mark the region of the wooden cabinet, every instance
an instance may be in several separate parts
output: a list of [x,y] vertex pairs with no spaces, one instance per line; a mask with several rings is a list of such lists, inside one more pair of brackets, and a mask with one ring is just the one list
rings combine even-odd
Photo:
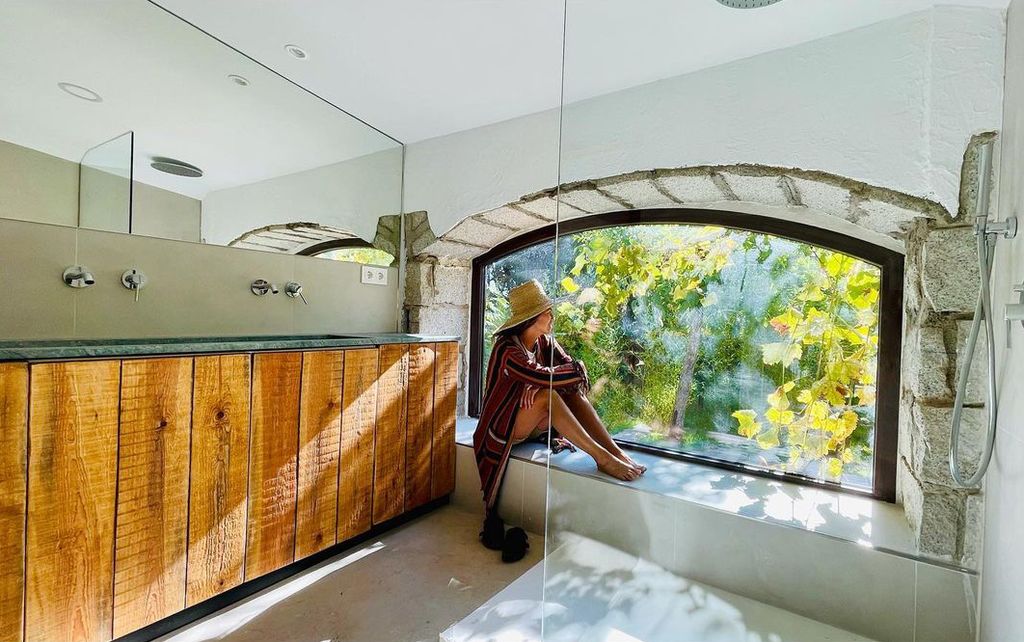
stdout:
[[377,408],[378,349],[346,350],[343,389],[343,405],[340,450],[337,539],[340,542],[370,530],[372,515],[374,455],[374,436]]
[[320,551],[336,543],[337,519],[337,502],[341,429],[342,393],[345,353],[341,351],[305,352],[303,356],[300,401],[298,471],[298,495],[296,525],[295,557],[299,559]]
[[250,355],[197,356],[194,361],[194,384],[192,402],[192,433],[188,528],[187,584],[186,603],[190,606],[240,584],[244,574],[250,432]]
[[454,482],[454,431],[458,349],[455,343],[422,343],[349,349],[0,365],[0,601],[0,641],[105,642],[130,633],[268,573],[352,539],[452,491]]
[[0,364],[0,640],[18,641],[22,639],[23,625],[24,575],[24,534],[26,503],[26,483],[28,392],[29,388],[28,369],[24,363]]
[[431,472],[431,499],[437,499],[452,493],[455,487],[455,443],[457,391],[459,356],[458,343],[438,343],[435,360],[434,395],[434,405]]
[[191,357],[124,361],[121,375],[114,579],[113,636],[119,637],[177,612],[185,606],[185,563],[187,526],[193,362]]
[[404,345],[390,345],[379,348],[377,420],[375,430],[373,496],[373,524],[379,524],[400,515],[405,509],[405,488],[407,419],[409,415],[407,400],[407,390],[409,367],[409,347]]
[[30,409],[26,549],[27,561],[25,625],[25,639],[34,642],[89,642],[111,640],[113,620],[113,565],[120,370],[120,361],[33,364],[30,373]]
[[294,562],[297,486],[299,393],[302,359],[301,352],[259,353],[254,355],[253,366],[248,527],[246,550],[245,579],[249,580]]

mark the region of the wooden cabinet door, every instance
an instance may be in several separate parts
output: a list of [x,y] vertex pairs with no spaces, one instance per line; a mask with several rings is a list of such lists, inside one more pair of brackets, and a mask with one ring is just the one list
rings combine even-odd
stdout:
[[102,642],[111,639],[113,618],[113,562],[120,361],[95,361],[38,364],[31,366],[30,437],[28,468],[27,566],[25,639],[34,642]]
[[253,365],[251,447],[248,520],[245,576],[246,580],[255,578],[294,562],[297,479],[299,398],[302,352],[255,353]]
[[437,499],[452,492],[455,485],[455,447],[456,411],[459,356],[459,347],[457,343],[449,342],[437,344],[434,387],[434,418],[432,452],[431,499]]
[[250,389],[251,383],[250,354],[197,356],[194,361],[194,389],[192,403],[191,467],[189,497],[187,577],[186,604],[191,606],[240,584],[243,580],[245,553],[250,430]]
[[298,486],[295,557],[299,559],[329,547],[336,542],[337,519],[338,464],[340,453],[342,394],[344,367],[344,353],[340,351],[318,351],[303,353],[299,429]]
[[408,388],[408,401],[409,411],[406,447],[406,495],[405,510],[411,510],[429,501],[431,497],[431,474],[434,401],[435,347],[431,344],[414,344],[410,350],[410,370]]
[[0,640],[16,642],[22,639],[23,625],[25,552],[24,547],[24,532],[26,509],[26,482],[28,414],[28,366],[23,363],[0,364]]
[[114,637],[122,636],[181,610],[185,605],[185,564],[187,529],[193,361],[190,357],[122,361],[114,573]]
[[406,484],[407,386],[409,366],[409,351],[407,345],[384,345],[379,348],[377,418],[374,440],[373,521],[375,525],[400,515],[405,507]]
[[371,527],[374,459],[374,435],[377,405],[378,349],[351,349],[345,351],[342,424],[338,501],[338,526],[337,541],[340,542],[365,532]]

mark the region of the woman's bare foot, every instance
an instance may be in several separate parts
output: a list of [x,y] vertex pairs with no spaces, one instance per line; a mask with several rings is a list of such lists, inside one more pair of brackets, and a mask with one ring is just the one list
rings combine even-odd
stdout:
[[621,460],[637,470],[641,476],[647,469],[646,465],[641,464],[630,457],[620,448],[615,451],[612,451],[613,456]]
[[598,461],[597,466],[600,471],[618,479],[626,481],[632,481],[638,478],[642,473],[636,468],[622,460],[610,454],[604,461]]

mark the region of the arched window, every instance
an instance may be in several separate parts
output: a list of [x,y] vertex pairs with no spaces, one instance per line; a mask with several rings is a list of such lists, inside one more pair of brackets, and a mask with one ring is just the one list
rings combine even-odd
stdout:
[[513,239],[474,260],[470,394],[470,414],[478,413],[482,382],[494,330],[507,317],[507,290],[532,277],[569,298],[555,307],[555,336],[568,351],[585,362],[591,375],[591,400],[618,442],[636,449],[739,470],[839,488],[895,501],[895,487],[902,304],[903,257],[894,251],[832,231],[776,219],[722,211],[663,209],[612,213],[570,220],[560,225],[556,249],[554,225]]
[[332,260],[352,262],[367,265],[387,267],[394,263],[395,257],[389,253],[375,248],[370,244],[360,239],[343,239],[326,241],[303,249],[299,254]]

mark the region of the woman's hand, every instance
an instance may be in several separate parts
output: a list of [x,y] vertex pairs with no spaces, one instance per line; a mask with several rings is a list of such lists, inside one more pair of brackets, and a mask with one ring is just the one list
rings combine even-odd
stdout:
[[537,393],[540,389],[540,388],[528,385],[524,389],[520,401],[520,408],[530,408],[534,403]]

